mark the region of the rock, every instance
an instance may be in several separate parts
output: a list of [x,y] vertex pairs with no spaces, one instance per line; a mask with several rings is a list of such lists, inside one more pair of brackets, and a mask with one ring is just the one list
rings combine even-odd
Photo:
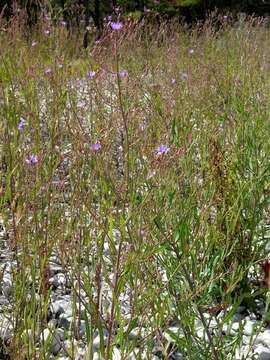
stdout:
[[71,327],[73,321],[73,317],[68,315],[69,314],[64,313],[59,316],[58,323],[59,327],[63,328],[67,330],[69,330]]
[[86,347],[81,345],[78,345],[75,353],[75,360],[83,360],[87,359],[86,351]]
[[259,355],[258,358],[258,360],[270,360],[270,349],[260,344],[255,348],[254,353]]
[[60,273],[62,273],[63,269],[60,265],[53,262],[49,262],[49,266],[50,274],[53,275]]
[[42,342],[44,338],[44,342],[49,344],[49,351],[55,355],[57,355],[59,351],[63,348],[64,344],[63,343],[65,339],[65,337],[64,330],[60,329],[61,328],[57,329],[53,332],[48,328],[45,328],[43,332],[40,337],[40,341]]
[[114,347],[113,350],[112,359],[115,360],[121,360],[121,355],[120,350],[116,347]]
[[235,356],[235,360],[240,360],[245,359],[247,360],[247,357],[250,352],[250,346],[248,345],[244,346],[240,346],[242,347],[236,349]]
[[174,336],[177,337],[184,337],[184,336],[183,332],[181,328],[177,326],[171,326],[173,327],[169,327],[168,330],[165,331],[163,335],[168,342],[171,343],[175,343]]
[[[94,352],[100,349],[101,342],[100,340],[100,336],[99,334],[95,336],[93,342],[93,350]],[[105,335],[104,344],[105,346],[106,344],[107,337]]]
[[129,334],[129,336],[128,334],[130,340],[132,341],[136,340],[140,340],[144,337],[146,333],[146,329],[145,328],[141,328],[137,327],[138,328],[134,328]]
[[270,360],[270,352],[268,352],[264,351],[260,353],[258,359],[259,360]]
[[11,320],[10,320],[3,315],[1,313],[0,320],[0,339],[5,342],[9,340],[13,335],[13,328]]
[[263,299],[255,299],[255,301],[257,309],[257,312],[262,318],[265,314],[265,304]]
[[170,359],[173,360],[184,360],[184,358],[183,354],[182,354],[179,352],[175,352],[175,353],[171,355]]
[[93,360],[101,360],[101,359],[100,355],[96,352],[94,352],[93,356]]
[[32,337],[33,331],[30,329],[25,329],[22,334],[23,335],[21,335],[23,339],[27,340],[28,339],[32,339]]
[[55,319],[51,319],[48,323],[47,325],[50,330],[53,331],[57,326],[57,320]]
[[72,301],[70,296],[68,295],[64,296],[61,296],[61,298],[54,301],[53,300],[50,306],[51,311],[57,319],[62,313],[69,314],[65,317],[69,317],[71,314],[72,316]]
[[7,299],[4,295],[0,295],[0,306],[5,306],[5,307],[10,305],[9,301]]
[[257,338],[255,340],[255,344],[261,344],[268,348],[270,348],[270,330],[266,330],[261,334],[259,334]]
[[243,334],[247,336],[251,336],[254,331],[255,326],[256,328],[256,323],[255,321],[247,320],[246,324],[245,325],[243,330]]
[[81,320],[80,322],[80,326],[79,333],[80,337],[84,338],[86,334],[86,324],[85,320]]
[[58,273],[56,274],[52,277],[49,280],[49,284],[52,285],[57,288],[58,287],[64,288],[67,284],[67,281],[65,275],[62,273]]
[[70,340],[68,339],[63,342],[63,349],[65,354],[68,355],[73,354],[71,353],[75,352],[75,348],[76,350],[80,347],[78,347],[78,343],[76,339],[74,339]]
[[236,313],[239,314],[246,314],[247,312],[247,310],[245,306],[241,305],[237,308]]
[[12,282],[10,280],[4,279],[3,278],[2,288],[2,292],[6,298],[9,298],[11,296],[12,292]]
[[129,354],[127,360],[136,360],[138,358],[138,354],[140,350],[140,349],[135,347],[132,353]]
[[236,322],[232,323],[228,325],[229,324],[224,324],[222,330],[224,334],[227,334],[231,336],[235,336],[239,329],[239,322]]
[[232,318],[232,323],[239,322],[245,318],[245,314],[241,313],[235,313]]

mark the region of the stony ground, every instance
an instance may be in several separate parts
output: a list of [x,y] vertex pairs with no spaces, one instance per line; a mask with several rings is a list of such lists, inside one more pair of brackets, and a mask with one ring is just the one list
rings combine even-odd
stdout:
[[[101,341],[98,331],[93,334],[93,345],[91,349],[87,344],[87,324],[83,318],[84,304],[90,303],[86,293],[72,281],[68,270],[63,269],[56,254],[51,256],[49,264],[50,274],[49,282],[51,290],[49,305],[47,313],[47,326],[42,332],[39,341],[50,341],[48,358],[63,360],[73,359],[77,360],[84,359],[101,359],[99,352]],[[232,341],[241,335],[240,346],[236,346],[235,360],[249,359],[270,360],[270,327],[260,321],[266,310],[266,305],[263,299],[257,299],[255,313],[242,306],[238,307],[230,323],[224,325],[222,321],[229,309],[223,310],[215,314],[205,313],[209,328],[212,334],[229,335]],[[129,334],[130,343],[138,344],[126,358],[122,356],[116,342],[113,354],[113,359],[166,359],[176,360],[187,359],[175,345],[175,336],[181,338],[184,334],[179,323],[170,320],[167,327],[159,330],[159,334],[149,334],[147,328],[142,327],[134,328]],[[5,359],[5,348],[9,343],[13,335],[12,296],[13,279],[12,274],[16,265],[8,248],[8,238],[2,226],[1,237],[1,247],[0,266],[1,270],[0,315],[0,335],[2,346],[2,352],[1,359]],[[108,312],[111,306],[112,294],[108,285],[104,283],[102,304],[104,313]],[[122,310],[126,317],[127,325],[131,315],[129,305],[129,294],[127,289],[126,293],[121,295]],[[197,339],[208,339],[201,322],[198,320],[196,326]],[[151,355],[144,346],[143,337],[152,336],[154,345]],[[37,303],[43,301],[39,294],[35,294]],[[104,327],[104,340],[106,344],[107,331]],[[73,296],[77,289],[80,293],[80,297]],[[117,335],[117,323],[113,334]],[[167,351],[168,357],[164,355],[164,347]],[[37,354],[39,345],[37,340]]]

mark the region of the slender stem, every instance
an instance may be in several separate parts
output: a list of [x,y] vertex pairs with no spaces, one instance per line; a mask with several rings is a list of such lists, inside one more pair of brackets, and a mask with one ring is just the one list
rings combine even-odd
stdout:
[[[199,315],[200,319],[206,332],[207,336],[208,337],[210,346],[212,350],[213,354],[215,360],[219,360],[219,357],[216,349],[213,342],[212,337],[204,317],[203,312],[201,309],[201,308],[197,303],[197,307],[196,305]],[[194,288],[193,281],[192,281],[188,272],[184,264],[183,263],[182,268],[184,273],[187,281],[192,292],[193,291],[195,290]]]
[[119,105],[123,122],[125,137],[125,158],[126,178],[126,195],[127,195],[129,191],[130,173],[130,157],[129,144],[130,144],[128,128],[128,121],[126,112],[124,110],[122,91],[121,85],[121,81],[119,73],[119,56],[118,52],[117,39],[116,40],[115,48],[116,56],[116,69],[117,75],[118,95]]
[[113,328],[114,324],[115,308],[115,304],[118,293],[118,289],[117,291],[118,286],[119,274],[121,256],[122,248],[122,242],[123,244],[122,238],[120,241],[118,250],[117,255],[117,259],[115,271],[115,277],[113,293],[111,310],[109,324],[109,331],[107,343],[106,354],[105,360],[109,360],[110,349],[111,345]]

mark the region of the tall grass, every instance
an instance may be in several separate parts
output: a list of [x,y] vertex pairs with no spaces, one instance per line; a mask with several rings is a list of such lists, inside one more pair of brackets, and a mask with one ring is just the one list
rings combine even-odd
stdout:
[[[101,43],[92,43],[88,50],[82,50],[80,33],[70,36],[65,28],[42,20],[33,35],[26,34],[22,25],[16,19],[0,31],[0,128],[2,169],[0,210],[8,235],[7,244],[10,250],[10,276],[12,284],[9,295],[12,311],[6,310],[12,324],[14,335],[3,346],[12,359],[49,359],[52,338],[45,339],[43,330],[48,327],[48,312],[53,291],[50,281],[52,259],[57,259],[65,276],[65,286],[72,295],[74,320],[67,336],[73,345],[67,350],[71,359],[75,359],[76,346],[81,339],[80,326],[84,321],[89,359],[94,355],[93,340],[97,331],[101,339],[99,350],[101,358],[110,359],[117,346],[124,360],[135,350],[137,359],[151,358],[154,350],[166,359],[177,349],[188,359],[234,359],[236,350],[241,343],[241,330],[234,340],[224,330],[239,305],[244,304],[252,309],[257,297],[267,295],[261,284],[261,264],[267,255],[269,212],[270,147],[269,136],[269,69],[270,47],[268,31],[252,20],[234,29],[225,22],[218,31],[209,23],[188,33],[177,24],[161,24],[159,29],[146,24],[134,26],[129,22],[119,31],[109,29]],[[173,324],[179,326],[178,334],[173,332]],[[174,347],[167,339],[173,337]],[[128,339],[135,332],[133,340]]]

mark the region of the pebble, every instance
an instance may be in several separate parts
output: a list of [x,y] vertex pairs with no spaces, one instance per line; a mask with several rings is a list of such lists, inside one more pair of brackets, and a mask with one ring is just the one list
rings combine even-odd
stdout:
[[[99,334],[95,336],[93,342],[93,350],[96,351],[100,349],[101,343],[100,335]],[[104,346],[106,343],[107,337],[105,335],[104,342]]]
[[116,347],[114,347],[113,350],[112,359],[115,360],[121,360],[121,355],[120,350]]
[[255,339],[255,343],[257,344],[261,344],[270,349],[270,330],[265,330],[263,333],[259,334],[257,338]]
[[[44,339],[48,341],[51,354],[47,356],[52,359],[68,360],[72,352],[75,360],[85,360],[89,354],[85,345],[86,327],[85,321],[81,319],[79,330],[79,339],[66,339],[66,333],[74,337],[72,323],[79,324],[74,312],[74,306],[76,312],[84,309],[83,302],[79,306],[77,301],[73,303],[74,299],[67,291],[67,278],[62,268],[55,259],[53,263],[50,259],[50,284],[53,285],[49,307],[52,317],[47,316],[49,321],[47,327],[43,332]],[[262,332],[253,338],[255,345],[251,343],[253,333],[260,324],[257,319],[257,312],[265,314],[265,301],[261,299],[256,299],[256,311],[248,314],[247,307],[239,306],[230,323],[225,325],[223,329],[227,334],[234,336],[238,333],[239,328],[243,328],[242,345],[237,351],[234,360],[251,359],[255,353],[258,360],[270,360],[270,329],[262,328]],[[149,355],[144,347],[134,349],[125,359],[130,360],[143,359],[160,360],[164,354],[164,346],[169,346],[185,336],[178,321],[171,321],[163,331],[162,346],[155,341],[153,348],[157,350]],[[12,293],[13,273],[12,269],[14,265],[11,261],[5,268],[3,279],[1,286],[0,303],[0,340],[5,341],[10,339],[13,335],[13,330],[11,321],[1,313],[1,311],[7,313],[6,309],[11,305],[10,297]],[[128,291],[125,290],[119,297],[121,312],[125,320],[126,325],[131,315]],[[144,327],[136,327],[130,333],[126,334],[133,346],[136,346],[136,340],[140,340],[147,336],[149,330]],[[103,298],[102,297],[103,315],[111,307],[112,290],[104,282],[102,290]],[[101,344],[99,332],[95,331],[93,342],[93,355],[90,359],[101,360],[100,350]],[[216,318],[208,313],[203,314],[211,331],[215,330],[218,326]],[[196,333],[199,338],[208,341],[206,333],[199,319],[195,324]],[[168,359],[173,360],[187,360],[179,350],[171,353]],[[119,347],[114,346],[111,360],[121,360],[121,353]],[[104,252],[109,259],[114,251],[105,241]],[[80,288],[80,294],[86,303],[90,301],[85,292],[81,289],[84,285],[81,279]],[[32,335],[31,329],[25,329],[22,335],[27,341]],[[35,302],[38,304],[44,301],[37,293]],[[226,313],[225,311],[218,314],[220,324]],[[113,237],[119,240],[120,232],[114,232]],[[107,335],[104,329],[104,345],[106,347]],[[112,273],[108,278],[114,282],[114,277]],[[117,325],[113,337],[114,342],[117,329]],[[29,302],[33,302],[30,293]],[[125,328],[125,332],[129,329]]]
[[[165,333],[163,335],[166,340],[170,343],[175,343],[174,336],[175,335],[177,337],[184,337],[183,331],[177,326],[171,326],[173,327],[169,327],[168,330],[170,332],[165,331]],[[170,334],[171,332],[172,334],[172,335]]]
[[58,323],[59,327],[63,328],[67,330],[69,330],[71,327],[73,320],[73,316],[69,316],[69,312],[65,313],[64,313],[59,316]]
[[5,306],[5,307],[10,305],[9,301],[7,299],[4,295],[0,295],[0,306]]
[[54,275],[54,276],[49,279],[49,284],[54,286],[57,287],[62,287],[62,288],[69,284],[67,284],[67,280],[64,274],[62,273],[58,273]]
[[129,333],[129,339],[132,341],[139,340],[143,338],[144,336],[145,338],[146,333],[146,329],[144,328],[137,328],[139,327],[135,328]]
[[259,355],[258,360],[270,360],[270,349],[262,345],[259,345],[255,348],[254,353]]
[[62,313],[69,314],[67,317],[71,315],[72,315],[72,301],[71,296],[67,295],[66,296],[62,296],[58,299],[52,302],[50,306],[52,313],[55,314],[55,317],[59,317]]
[[77,347],[75,355],[75,360],[86,360],[86,348],[84,347],[78,346],[80,347]]
[[5,342],[11,338],[13,334],[13,329],[12,322],[2,314],[0,316],[0,339]]
[[256,322],[254,321],[248,320],[245,325],[243,330],[243,334],[247,336],[251,336],[253,334],[254,330],[254,329],[256,326]]
[[12,292],[12,282],[11,280],[3,279],[2,288],[2,292],[5,297],[8,298],[11,296]]
[[50,344],[50,352],[55,355],[57,355],[59,351],[63,348],[63,344],[62,343],[65,339],[65,337],[64,330],[60,329],[61,328],[57,329],[53,332],[48,328],[45,328],[43,332],[40,337],[40,341],[42,342],[44,338],[45,343],[46,342],[48,341]]

